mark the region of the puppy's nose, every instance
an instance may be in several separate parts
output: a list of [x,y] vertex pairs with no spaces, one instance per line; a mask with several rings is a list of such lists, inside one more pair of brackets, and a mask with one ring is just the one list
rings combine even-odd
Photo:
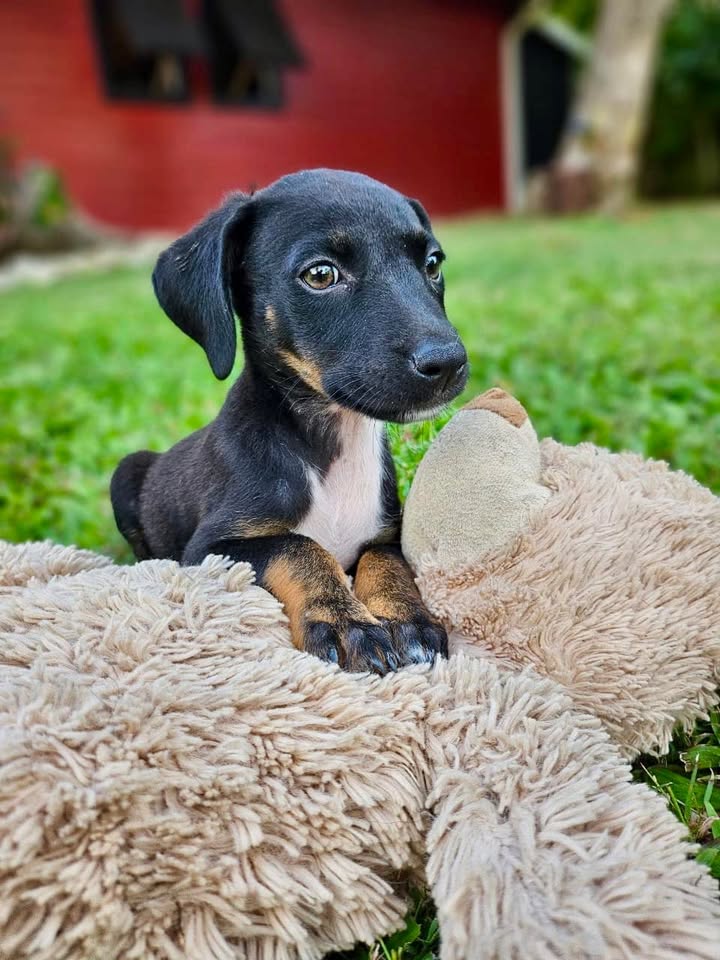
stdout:
[[430,381],[439,388],[444,388],[461,375],[467,362],[467,354],[462,344],[456,340],[449,343],[428,341],[420,345],[410,359],[417,373]]

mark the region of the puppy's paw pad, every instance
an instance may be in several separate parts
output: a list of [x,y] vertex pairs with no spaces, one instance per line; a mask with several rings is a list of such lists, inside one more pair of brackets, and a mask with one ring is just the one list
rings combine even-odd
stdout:
[[371,672],[381,675],[397,670],[401,663],[394,649],[393,640],[390,632],[380,624],[373,622],[350,620],[342,622],[315,621],[308,623],[304,629],[303,647],[305,651],[327,662],[339,663],[343,668],[352,672]]
[[344,645],[346,658],[344,666],[354,672],[370,671],[381,675],[397,670],[401,664],[394,647],[391,632],[381,625],[359,621],[351,621],[347,626]]
[[422,663],[432,663],[438,655],[446,658],[448,654],[448,645],[447,634],[444,628],[440,623],[422,615],[409,620],[394,620],[386,621],[385,625],[392,635],[394,648],[402,665],[406,665]]
[[327,662],[339,663],[340,657],[339,651],[340,647],[340,638],[338,630],[334,625],[320,620],[307,625],[305,629],[303,649],[307,652]]

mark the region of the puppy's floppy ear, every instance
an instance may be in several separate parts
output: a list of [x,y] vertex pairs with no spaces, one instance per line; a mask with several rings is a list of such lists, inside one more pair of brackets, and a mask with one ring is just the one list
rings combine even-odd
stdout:
[[237,348],[237,340],[231,288],[232,270],[241,258],[243,227],[248,227],[251,200],[247,195],[237,194],[230,197],[216,210],[175,242],[159,256],[152,278],[156,296],[163,310],[174,323],[204,349],[214,374],[219,379],[225,379],[232,370]]
[[430,219],[424,207],[418,200],[406,196],[406,199],[418,217],[422,225],[426,230],[431,231],[432,229]]

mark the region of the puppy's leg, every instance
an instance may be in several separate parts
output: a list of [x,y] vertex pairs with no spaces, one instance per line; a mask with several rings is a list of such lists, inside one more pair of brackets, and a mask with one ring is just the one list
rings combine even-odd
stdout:
[[152,555],[145,538],[140,517],[140,494],[146,473],[158,454],[150,451],[140,451],[127,456],[120,462],[111,479],[110,495],[117,526],[134,551],[135,557],[139,560],[149,559]]
[[334,557],[310,538],[294,534],[283,534],[242,539],[218,539],[204,543],[193,537],[183,557],[183,563],[196,563],[211,553],[250,563],[255,570],[258,582],[282,602],[289,620],[294,645],[325,660],[334,661],[350,671],[372,671],[382,674],[399,667],[390,633],[349,590],[344,572]]
[[403,557],[399,547],[393,544],[377,544],[365,549],[357,564],[354,585],[356,596],[367,608],[392,634],[394,650],[401,664],[432,661],[437,653],[447,657],[447,634],[442,624],[431,615],[423,603],[415,583],[412,571]]

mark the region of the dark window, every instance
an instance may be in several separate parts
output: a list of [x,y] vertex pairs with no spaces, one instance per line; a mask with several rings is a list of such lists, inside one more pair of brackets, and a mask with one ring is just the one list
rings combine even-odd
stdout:
[[302,58],[291,34],[272,0],[203,0],[203,16],[210,47],[210,74],[213,96],[217,103],[265,106],[278,106],[283,100],[283,76],[285,68],[302,65]]
[[187,61],[189,57],[204,52],[202,37],[197,27],[187,15],[180,0],[90,0],[102,74],[107,95],[112,98],[169,102],[182,102],[189,98]]

